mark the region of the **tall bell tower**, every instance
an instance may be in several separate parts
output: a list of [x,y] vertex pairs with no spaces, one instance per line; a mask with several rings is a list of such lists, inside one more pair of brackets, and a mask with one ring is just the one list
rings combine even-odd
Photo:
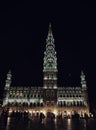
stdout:
[[84,105],[86,108],[87,113],[89,113],[89,105],[88,94],[88,90],[86,82],[85,75],[83,71],[81,71],[81,77],[80,75],[81,81],[82,93],[83,95]]
[[58,73],[57,66],[57,60],[55,48],[53,34],[52,33],[51,24],[49,24],[49,28],[48,35],[46,41],[46,49],[44,53],[44,58],[43,69],[44,77],[43,81],[44,81],[43,87],[46,88],[57,88],[57,71]]
[[8,103],[9,92],[11,84],[11,80],[12,76],[11,71],[10,69],[9,72],[7,74],[7,78],[5,84],[4,90],[3,101],[3,106],[6,106]]
[[57,58],[55,48],[54,40],[52,32],[51,24],[49,24],[49,28],[48,35],[46,41],[46,49],[44,53],[44,57],[43,70],[44,77],[43,78],[44,97],[44,101],[46,105],[51,104],[49,105],[54,104],[52,105],[56,104],[57,100],[57,71],[58,73],[57,66]]

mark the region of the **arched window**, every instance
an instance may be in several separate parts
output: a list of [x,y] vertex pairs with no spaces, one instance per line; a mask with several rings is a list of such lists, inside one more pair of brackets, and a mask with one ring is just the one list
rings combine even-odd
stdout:
[[39,98],[42,96],[39,94],[38,97]]
[[75,101],[73,101],[73,106],[76,106]]
[[18,104],[19,103],[15,102],[15,106],[18,106]]
[[60,97],[62,97],[62,94],[60,94]]
[[43,106],[43,103],[41,103],[41,106]]
[[33,105],[33,103],[30,103],[30,107],[34,106]]
[[81,95],[78,96],[81,98]]
[[66,102],[64,100],[63,104],[64,102],[64,106],[66,106]]
[[28,107],[28,103],[25,103],[25,106]]
[[22,105],[25,106],[25,102],[24,101]]
[[37,104],[38,108],[40,105],[39,101]]
[[75,96],[78,97],[78,95]]
[[58,106],[60,106],[60,101],[58,101]]
[[10,106],[10,102],[8,102],[8,106]]
[[36,104],[35,101],[33,106],[36,107]]
[[36,98],[36,94],[34,94],[34,98]]
[[30,97],[31,97],[32,99],[33,95],[32,93]]
[[29,98],[29,94],[28,93],[27,98]]
[[62,102],[61,100],[60,105],[62,108]]
[[72,96],[75,97],[75,95]]
[[77,101],[77,106],[79,106],[79,101]]

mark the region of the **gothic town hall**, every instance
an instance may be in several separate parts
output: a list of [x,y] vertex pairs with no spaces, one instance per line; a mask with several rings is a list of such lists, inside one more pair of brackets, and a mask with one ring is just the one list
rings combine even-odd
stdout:
[[84,72],[82,71],[80,76],[81,80],[81,86],[77,87],[61,87],[57,85],[57,81],[58,79],[57,75],[58,71],[57,64],[57,59],[55,47],[53,34],[52,33],[51,25],[50,23],[49,28],[48,35],[46,41],[46,48],[44,53],[43,70],[43,86],[39,87],[17,87],[11,86],[11,78],[12,76],[11,71],[8,72],[5,86],[4,90],[3,105],[5,107],[9,107],[9,110],[12,111],[28,111],[32,114],[33,112],[34,114],[42,112],[46,115],[49,112],[51,112],[55,114],[55,115],[62,114],[63,116],[75,114],[73,113],[76,112],[81,115],[79,116],[84,116],[85,113],[89,115],[89,108],[88,95],[86,81]]

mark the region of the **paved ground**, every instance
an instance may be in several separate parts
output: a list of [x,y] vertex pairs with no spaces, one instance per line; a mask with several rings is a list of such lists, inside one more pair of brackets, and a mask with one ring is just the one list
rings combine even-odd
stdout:
[[[20,117],[16,118],[12,117],[14,118],[9,118],[8,116],[7,121],[7,123],[5,118],[0,119],[0,130],[96,130],[96,120],[91,119],[87,121],[87,124],[85,119],[79,119],[81,120],[77,119],[78,120],[74,119],[75,120],[70,119],[56,120],[52,121],[54,120],[43,119],[45,120],[41,123],[39,119],[35,119],[21,118]],[[6,124],[8,125],[5,125]]]

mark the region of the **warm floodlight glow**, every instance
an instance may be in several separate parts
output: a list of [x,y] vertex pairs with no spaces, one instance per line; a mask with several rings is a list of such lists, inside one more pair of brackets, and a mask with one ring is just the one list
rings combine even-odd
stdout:
[[44,110],[40,111],[45,115],[46,115],[46,111]]
[[35,111],[31,112],[34,113],[35,113]]
[[57,110],[54,110],[53,112],[56,116],[57,114]]
[[9,110],[9,114],[13,113],[12,112],[12,110]]
[[70,113],[68,110],[67,115],[71,115],[71,111]]
[[29,109],[29,113],[32,113],[31,109],[30,111]]

